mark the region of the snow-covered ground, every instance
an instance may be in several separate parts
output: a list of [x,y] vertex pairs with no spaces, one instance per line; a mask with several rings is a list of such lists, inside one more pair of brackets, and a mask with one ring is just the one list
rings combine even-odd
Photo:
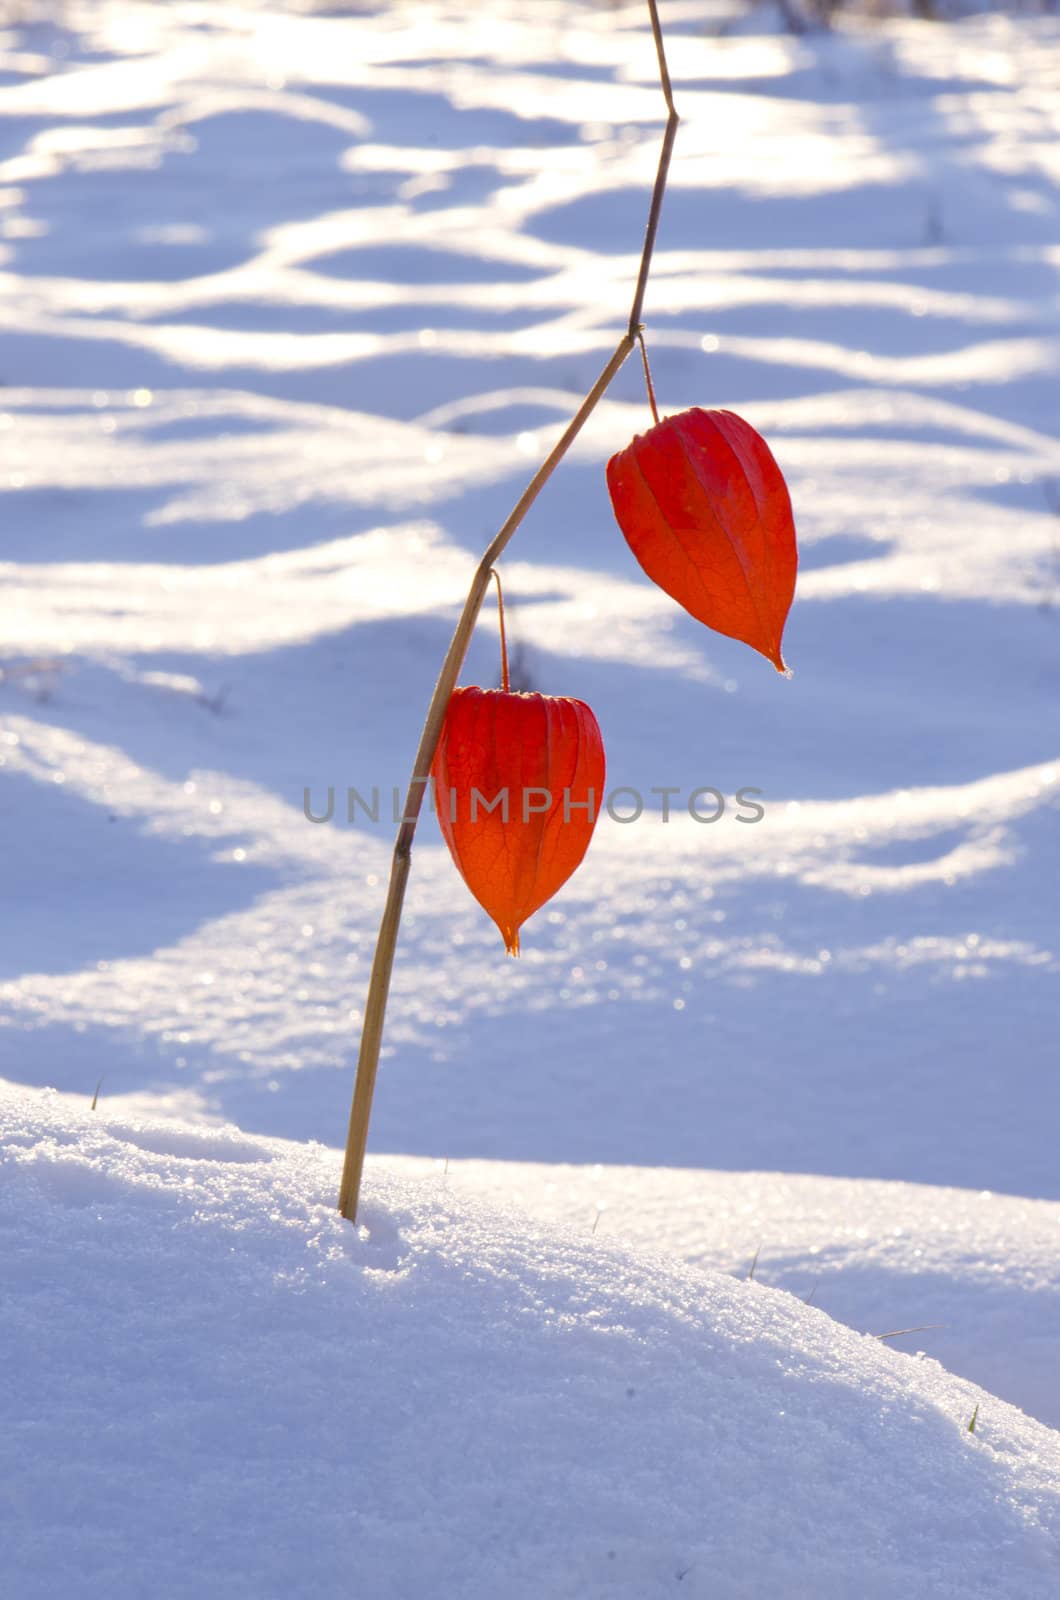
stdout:
[[1060,1545],[1060,1437],[929,1360],[911,1360],[787,1294],[485,1208],[434,1179],[378,1171],[357,1233],[335,1213],[336,1153],[235,1132],[116,1121],[25,1091],[0,1094],[0,1238],[13,1316],[5,1317],[0,1468],[5,1486],[3,1567],[18,1600],[74,1596],[422,1596],[698,1596],[708,1600],[889,1600],[894,1594],[984,1600],[1055,1596]]
[[[525,931],[518,964],[458,880],[430,818],[417,843],[373,1120],[365,1237],[330,1216],[336,1156],[272,1141],[341,1142],[392,829],[389,817],[472,566],[615,344],[628,311],[663,112],[642,5],[550,0],[323,9],[67,0],[0,25],[0,788],[6,914],[0,932],[4,1260],[13,1318],[0,1369],[4,1445],[17,1471],[2,1547],[20,1596],[337,1594],[352,1575],[366,1595],[645,1595],[778,1596],[1055,1596],[1060,1582],[1060,1201],[1056,882],[1060,851],[1060,22],[990,15],[953,27],[899,21],[790,38],[762,10],[718,37],[700,0],[662,0],[681,126],[645,314],[662,408],[728,405],[764,430],[792,485],[803,563],[785,648],[794,679],[687,619],[643,578],[611,518],[603,463],[649,420],[638,363],[627,364],[503,562],[511,633],[532,686],[588,700],[603,727],[611,783],[645,795],[636,824],[603,819],[584,867]],[[484,614],[462,681],[497,681],[496,626]],[[684,798],[710,784],[728,800],[714,825],[691,820]],[[346,820],[346,788],[380,794],[380,821]],[[302,807],[333,787],[336,819],[314,826]],[[737,821],[739,789],[761,790],[762,821]],[[172,1481],[190,1478],[183,1524],[172,1520]]]

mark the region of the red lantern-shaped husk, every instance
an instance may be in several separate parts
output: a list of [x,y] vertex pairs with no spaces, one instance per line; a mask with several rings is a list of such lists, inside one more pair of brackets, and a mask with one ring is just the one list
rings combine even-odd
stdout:
[[661,421],[610,460],[606,473],[615,516],[636,558],[648,576],[695,617],[713,629],[752,645],[783,671],[781,637],[794,592],[797,564],[795,531],[789,494],[783,477],[765,441],[747,422],[729,411],[694,408]]
[[599,727],[591,709],[580,700],[467,686],[453,692],[432,768],[436,808],[441,828],[455,863],[471,892],[499,927],[509,955],[519,954],[519,927],[557,892],[584,859],[603,798],[606,761]]

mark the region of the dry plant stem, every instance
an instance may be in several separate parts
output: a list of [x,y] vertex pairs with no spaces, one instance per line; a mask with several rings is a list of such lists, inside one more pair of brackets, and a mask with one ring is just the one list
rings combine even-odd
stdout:
[[498,605],[498,619],[501,657],[502,691],[507,694],[510,690],[510,680],[504,610],[504,603],[502,586],[498,570],[494,567],[491,573],[496,585]]
[[479,563],[433,694],[415,761],[394,851],[388,891],[369,982],[338,1206],[344,1218],[355,1221],[387,999],[400,919],[410,865],[412,843],[444,717],[489,583],[493,566],[632,349],[635,341],[626,333],[561,438],[545,460]]
[[639,336],[643,303],[678,119],[673,103],[656,0],[647,0],[668,118],[652,197],[636,288],[627,330],[568,426],[534,476],[479,563],[434,690],[418,748],[393,855],[390,880],[369,983],[338,1204],[342,1216],[355,1222],[388,993],[404,896],[410,868],[412,842],[446,712],[496,562],[625,361]]
[[640,329],[646,288],[679,118],[673,103],[672,89],[665,54],[664,44],[656,0],[647,0],[657,58],[660,80],[668,115],[650,206],[637,282],[627,330],[631,337],[636,337]]
[[649,364],[643,330],[638,330],[637,338],[640,348],[648,399],[654,423],[658,427],[660,420],[655,391]]

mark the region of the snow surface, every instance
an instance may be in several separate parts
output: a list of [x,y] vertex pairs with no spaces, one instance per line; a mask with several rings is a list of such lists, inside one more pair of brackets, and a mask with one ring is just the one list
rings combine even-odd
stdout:
[[0,1506],[5,1568],[19,1597],[96,1596],[478,1595],[779,1597],[1054,1596],[1060,1562],[1060,1441],[1055,1433],[927,1361],[912,1361],[786,1294],[555,1228],[544,1231],[433,1183],[375,1174],[357,1233],[334,1212],[335,1151],[175,1123],[127,1123],[25,1089],[0,1096],[2,1252],[15,1311],[5,1330],[2,1480],[16,1489]]
[[1060,1325],[1060,1204],[963,1189],[774,1173],[725,1173],[682,1170],[467,1161],[446,1163],[413,1157],[389,1157],[386,1169],[406,1178],[428,1178],[442,1169],[455,1192],[528,1212],[538,1223],[560,1223],[578,1231],[785,1289],[851,1326],[878,1337],[892,1335],[896,1349],[927,1354],[1054,1427],[1060,1427],[1057,1354]]
[[[405,780],[428,694],[473,561],[614,345],[629,300],[661,117],[641,9],[543,3],[537,8],[396,7],[351,17],[173,4],[71,6],[67,30],[41,24],[5,34],[4,432],[7,475],[3,806],[20,847],[7,872],[21,915],[0,949],[0,1073],[89,1094],[103,1071],[106,1096],[337,1143],[389,850],[388,795]],[[374,1127],[375,1148],[440,1155],[783,1170],[932,1182],[1059,1198],[1055,1059],[1060,523],[1050,496],[1059,477],[1056,20],[939,28],[903,24],[832,36],[704,36],[700,9],[673,4],[668,22],[683,122],[646,314],[662,404],[722,403],[765,428],[791,481],[804,554],[785,684],[743,647],[709,634],[645,581],[613,524],[601,467],[648,415],[631,361],[503,563],[514,634],[536,687],[587,698],[602,723],[613,784],[638,787],[649,809],[635,826],[604,820],[584,869],[529,929],[522,963],[498,962],[495,930],[459,887],[432,821],[417,848]],[[662,815],[651,788],[711,784],[729,799],[717,825]],[[495,681],[497,641],[490,616],[474,641],[464,681]],[[346,786],[383,794],[379,826],[344,823]],[[338,788],[338,822],[308,825],[302,795]],[[741,826],[733,796],[744,785],[762,790],[765,820]]]
[[[342,1229],[329,1209],[393,827],[389,816],[472,565],[612,350],[627,317],[663,112],[641,4],[434,0],[351,7],[31,0],[0,21],[0,813],[5,835],[0,971],[5,1317],[0,1374],[4,1579],[21,1596],[441,1594],[808,1596],[1056,1596],[1060,1321],[1056,902],[1060,793],[1060,23],[1055,17],[861,25],[791,38],[769,13],[662,0],[681,126],[645,313],[662,409],[724,404],[764,429],[791,484],[803,555],[784,681],[742,646],[703,631],[646,582],[612,523],[602,465],[648,418],[638,364],[628,362],[503,562],[511,635],[533,687],[589,700],[604,730],[610,777],[649,801],[635,826],[603,819],[583,869],[527,928],[517,964],[460,884],[430,818],[418,836],[372,1127],[368,1234]],[[484,614],[463,681],[497,681],[497,631]],[[716,825],[693,822],[682,799],[707,784],[728,798]],[[382,794],[380,821],[345,821],[346,786]],[[302,810],[333,786],[337,819],[314,827]],[[764,820],[740,825],[734,795],[760,789]],[[664,823],[658,788],[681,791]]]

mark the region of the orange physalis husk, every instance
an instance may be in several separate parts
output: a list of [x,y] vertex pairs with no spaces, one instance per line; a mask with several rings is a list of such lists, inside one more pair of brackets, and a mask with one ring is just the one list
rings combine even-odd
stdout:
[[432,769],[435,803],[441,829],[456,865],[471,892],[497,924],[509,954],[518,955],[520,926],[555,894],[577,868],[586,853],[604,796],[605,760],[600,728],[589,706],[576,699],[466,686],[453,691]]
[[616,519],[636,558],[649,577],[696,618],[717,631],[747,643],[784,671],[781,649],[782,634],[794,592],[797,564],[796,538],[790,498],[782,473],[763,438],[743,419],[729,411],[694,408],[661,421],[609,460],[606,476]]

